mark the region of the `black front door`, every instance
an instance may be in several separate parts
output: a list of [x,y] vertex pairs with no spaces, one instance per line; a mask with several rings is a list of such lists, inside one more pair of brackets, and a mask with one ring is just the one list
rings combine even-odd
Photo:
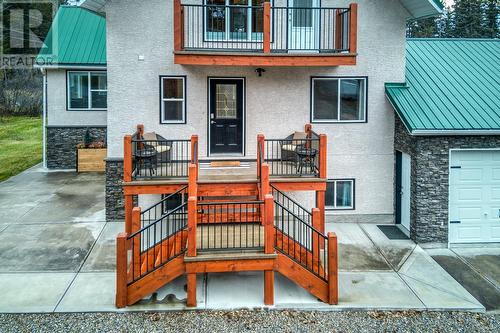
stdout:
[[230,153],[243,154],[243,80],[239,79],[209,79],[209,98],[210,96],[209,109],[210,143],[210,154],[225,154]]

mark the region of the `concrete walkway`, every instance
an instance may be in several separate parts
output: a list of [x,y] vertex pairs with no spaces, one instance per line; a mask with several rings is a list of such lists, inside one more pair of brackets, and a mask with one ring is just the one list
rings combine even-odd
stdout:
[[[0,283],[2,290],[0,301],[0,312],[62,312],[117,311],[114,305],[115,281],[115,237],[123,228],[123,222],[104,222],[104,176],[99,174],[85,174],[44,172],[40,167],[35,167],[0,184]],[[409,240],[390,240],[373,224],[345,224],[327,223],[327,231],[336,231],[339,239],[339,266],[340,302],[338,306],[330,306],[320,302],[295,284],[277,273],[276,280],[275,308],[339,310],[344,309],[377,309],[392,310],[411,309],[484,311],[484,307],[422,249]],[[198,309],[263,308],[263,275],[258,273],[207,274],[198,278]],[[121,311],[176,310],[185,308],[185,280],[182,276],[138,304]]]

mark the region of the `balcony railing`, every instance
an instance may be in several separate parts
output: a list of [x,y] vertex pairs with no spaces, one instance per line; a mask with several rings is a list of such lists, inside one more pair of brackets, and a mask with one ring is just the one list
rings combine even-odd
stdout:
[[191,50],[278,53],[299,52],[324,53],[344,53],[355,52],[355,41],[351,34],[355,29],[355,25],[356,4],[346,8],[316,7],[271,7],[268,2],[261,6],[217,5],[181,4],[176,13],[179,17],[177,32],[180,38],[176,42],[178,50]]

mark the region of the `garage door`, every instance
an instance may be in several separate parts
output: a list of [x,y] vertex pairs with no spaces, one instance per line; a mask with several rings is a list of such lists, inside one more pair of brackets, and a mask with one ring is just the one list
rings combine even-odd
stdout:
[[479,151],[452,151],[450,159],[450,194],[449,211],[450,215],[449,228],[449,237],[450,243],[498,242],[500,242],[500,151],[486,150]]

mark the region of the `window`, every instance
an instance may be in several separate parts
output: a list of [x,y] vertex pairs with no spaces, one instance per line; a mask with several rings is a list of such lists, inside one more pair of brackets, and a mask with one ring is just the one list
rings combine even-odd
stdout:
[[185,104],[185,77],[179,77],[167,76],[165,77],[161,77],[161,107],[160,122],[165,124],[170,123],[185,123],[186,121],[185,113],[186,109]]
[[348,209],[350,210],[354,209],[354,179],[339,179],[337,180],[329,180],[327,183],[327,187],[325,199],[325,205],[327,209]]
[[205,14],[206,28],[206,39],[214,41],[229,40],[240,40],[261,41],[263,38],[263,4],[266,0],[205,0],[207,6]]
[[367,78],[312,78],[312,122],[366,122],[366,94]]
[[68,110],[106,110],[107,106],[107,73],[102,71],[97,72],[69,71],[67,75],[68,105]]

